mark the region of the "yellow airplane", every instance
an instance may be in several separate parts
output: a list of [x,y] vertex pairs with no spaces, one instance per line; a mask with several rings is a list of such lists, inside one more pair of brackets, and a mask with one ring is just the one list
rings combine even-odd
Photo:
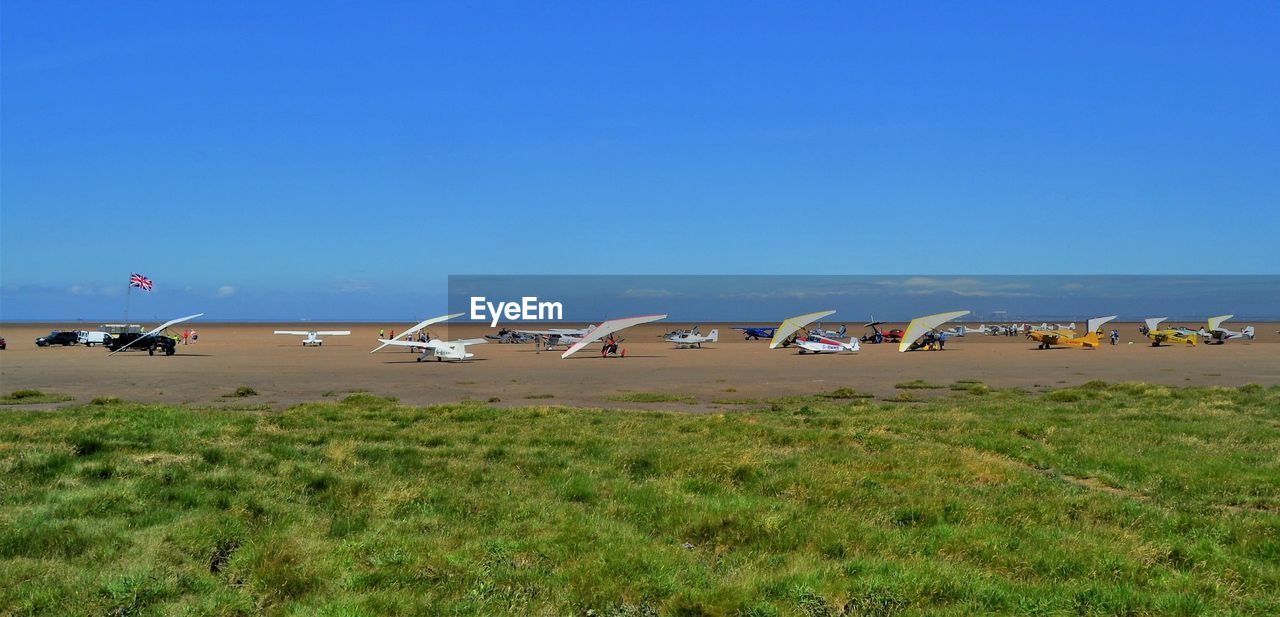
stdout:
[[1031,330],[1026,337],[1039,343],[1038,349],[1048,349],[1054,346],[1071,346],[1085,348],[1096,348],[1100,346],[1099,331],[1104,324],[1116,318],[1116,315],[1100,317],[1088,320],[1085,333],[1079,336],[1073,331],[1064,329],[1056,330]]
[[1157,347],[1164,343],[1176,343],[1193,346],[1197,346],[1197,336],[1195,332],[1189,330],[1174,328],[1159,330],[1159,324],[1168,318],[1163,317],[1158,318],[1149,318],[1145,320],[1147,328],[1146,336],[1152,341],[1151,346]]

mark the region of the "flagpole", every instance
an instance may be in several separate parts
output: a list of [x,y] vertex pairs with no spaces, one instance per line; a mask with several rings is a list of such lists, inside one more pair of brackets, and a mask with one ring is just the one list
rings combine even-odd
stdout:
[[131,281],[127,289],[126,296],[126,300],[124,312],[124,324],[127,329],[128,321],[128,316],[129,306],[131,295],[131,291],[133,286]]

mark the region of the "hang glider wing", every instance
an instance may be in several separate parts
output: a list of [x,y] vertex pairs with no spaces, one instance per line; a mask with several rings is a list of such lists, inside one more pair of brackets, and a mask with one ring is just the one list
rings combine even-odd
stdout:
[[900,343],[899,351],[904,352],[908,350],[912,343],[928,332],[947,322],[969,314],[969,310],[942,313],[920,317],[912,320],[906,329]]
[[1088,320],[1085,335],[1091,332],[1096,333],[1102,326],[1118,317],[1118,315],[1114,315],[1110,316],[1093,318]]
[[585,333],[582,339],[565,351],[562,355],[562,359],[566,358],[580,350],[587,345],[603,338],[615,332],[637,325],[665,319],[667,314],[625,318],[606,321]]
[[142,340],[155,335],[174,325],[181,323],[203,316],[205,313],[199,313],[171,320],[136,338],[127,344],[108,354],[109,356],[118,353],[127,349],[135,343]]
[[1221,324],[1235,316],[1233,315],[1224,315],[1207,318],[1207,331],[1212,334],[1214,332],[1221,329]]
[[1167,317],[1154,317],[1152,318],[1147,318],[1144,320],[1148,331],[1154,331],[1158,330],[1161,323],[1167,319]]
[[[425,320],[406,330],[390,340],[401,340],[411,335],[428,326],[454,318],[459,317],[465,313],[456,313],[430,318]],[[383,348],[389,344],[383,339],[378,339],[384,343],[371,351],[373,353]],[[418,344],[419,348],[424,345]]]
[[835,313],[835,310],[823,311],[792,317],[784,320],[775,331],[770,343],[770,349],[775,349],[784,341],[797,331],[803,328],[813,322]]

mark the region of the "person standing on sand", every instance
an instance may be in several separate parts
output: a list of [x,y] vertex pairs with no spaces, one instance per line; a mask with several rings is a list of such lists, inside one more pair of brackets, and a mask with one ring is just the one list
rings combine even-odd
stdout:
[[385,329],[381,328],[380,328],[378,332],[378,335],[379,339],[385,339]]
[[182,332],[181,336],[182,344],[187,345],[190,334],[190,331],[191,330],[187,329]]
[[190,340],[193,345],[198,339],[198,334],[197,334],[195,329],[190,330]]
[[937,349],[943,352],[945,343],[947,336],[947,332],[944,331],[939,333],[938,338],[938,345]]
[[1113,346],[1117,345],[1119,337],[1119,333],[1117,329],[1112,329],[1110,333],[1110,344]]

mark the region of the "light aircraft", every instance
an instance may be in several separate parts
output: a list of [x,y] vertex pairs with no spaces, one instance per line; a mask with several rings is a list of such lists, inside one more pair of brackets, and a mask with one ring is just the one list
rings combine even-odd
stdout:
[[[444,315],[427,319],[411,327],[395,337],[389,340],[391,341],[413,342],[406,339],[426,327],[431,325],[449,320],[463,315],[465,313],[453,313],[455,314]],[[384,343],[370,352],[371,353],[376,352],[389,345],[393,345],[395,343],[386,342],[382,339],[378,339]],[[421,346],[425,343],[419,342],[416,346]]]
[[677,349],[684,348],[701,348],[701,343],[713,343],[718,342],[718,329],[713,329],[708,335],[704,336],[699,333],[697,327],[689,331],[676,332],[670,333],[664,336],[664,340],[675,344]]
[[466,351],[467,346],[488,343],[485,338],[473,338],[450,341],[443,341],[437,338],[426,342],[418,342],[405,340],[387,339],[378,339],[385,346],[389,345],[407,347],[414,349],[422,349],[422,354],[415,360],[419,362],[434,356],[437,361],[463,361],[471,358],[475,355]]
[[857,353],[860,349],[858,338],[851,338],[847,343],[834,339],[810,334],[806,337],[797,337],[793,343],[799,348],[799,354],[812,353],[834,353],[844,351]]
[[823,329],[822,324],[818,324],[813,328],[807,328],[808,334],[811,336],[815,336],[827,338],[837,339],[846,337],[847,330],[845,325],[841,325],[839,329],[835,331]]
[[277,330],[272,333],[278,335],[287,335],[300,336],[304,337],[302,341],[303,346],[320,346],[324,343],[320,336],[344,336],[352,334],[349,330],[333,331],[303,331]]
[[494,334],[488,334],[483,338],[500,343],[516,344],[533,342],[535,335],[523,332],[503,328],[498,332]]
[[738,330],[744,333],[745,340],[756,340],[764,338],[771,338],[776,330],[776,327],[735,327],[734,330]]
[[1208,318],[1206,326],[1201,328],[1196,334],[1206,339],[1206,344],[1224,344],[1226,340],[1235,339],[1253,340],[1255,329],[1251,326],[1247,326],[1238,332],[1222,327],[1222,323],[1234,317],[1234,315],[1225,315]]
[[1145,321],[1147,330],[1146,335],[1152,341],[1151,346],[1157,347],[1164,343],[1176,343],[1193,346],[1197,345],[1197,338],[1194,332],[1184,329],[1171,328],[1163,330],[1159,329],[1159,324],[1167,319],[1166,317],[1146,318]]
[[570,347],[561,355],[562,359],[567,358],[595,341],[603,341],[602,358],[611,354],[616,354],[620,357],[625,357],[625,350],[618,347],[621,339],[615,337],[614,333],[634,326],[667,318],[666,314],[615,319],[603,322],[597,326],[591,327]]
[[932,336],[935,329],[944,323],[969,314],[969,310],[964,310],[930,315],[916,318],[911,321],[905,331],[899,345],[899,351],[904,352],[918,349],[926,344],[922,339],[927,335]]
[[885,342],[897,342],[901,340],[903,334],[903,330],[895,328],[883,331],[877,327],[886,322],[878,321],[872,321],[864,324],[864,328],[871,328],[871,333],[860,338],[862,342],[877,344]]
[[138,334],[135,338],[112,350],[109,357],[132,347],[147,349],[149,354],[154,355],[156,348],[163,348],[166,355],[173,355],[175,347],[171,339],[167,344],[160,341],[161,335],[166,329],[177,324],[201,317],[205,313],[199,313],[171,320],[145,333]]
[[968,334],[974,334],[983,335],[991,333],[996,328],[993,326],[987,326],[981,323],[976,329],[965,325],[957,325],[947,331],[949,334],[962,337]]
[[792,335],[805,328],[808,324],[835,313],[835,309],[806,314],[785,319],[775,330],[770,342],[770,349],[774,349],[780,346],[786,347],[799,337],[793,339]]
[[1050,325],[1046,323],[1043,323],[1038,326],[1029,326],[1030,330],[1035,331],[1075,330],[1076,326],[1075,321],[1067,325],[1057,324]]
[[[517,335],[534,337],[534,343],[545,344],[545,349],[550,350],[558,346],[568,347],[578,342],[595,325],[590,325],[586,328],[574,329],[565,328],[542,330],[523,330],[515,331]],[[537,337],[541,337],[541,341],[537,341]]]
[[1079,336],[1072,330],[1034,330],[1027,333],[1026,337],[1039,343],[1038,349],[1049,349],[1054,346],[1072,346],[1084,348],[1096,348],[1100,346],[1098,331],[1105,323],[1115,319],[1118,315],[1099,317],[1088,320],[1086,332]]

